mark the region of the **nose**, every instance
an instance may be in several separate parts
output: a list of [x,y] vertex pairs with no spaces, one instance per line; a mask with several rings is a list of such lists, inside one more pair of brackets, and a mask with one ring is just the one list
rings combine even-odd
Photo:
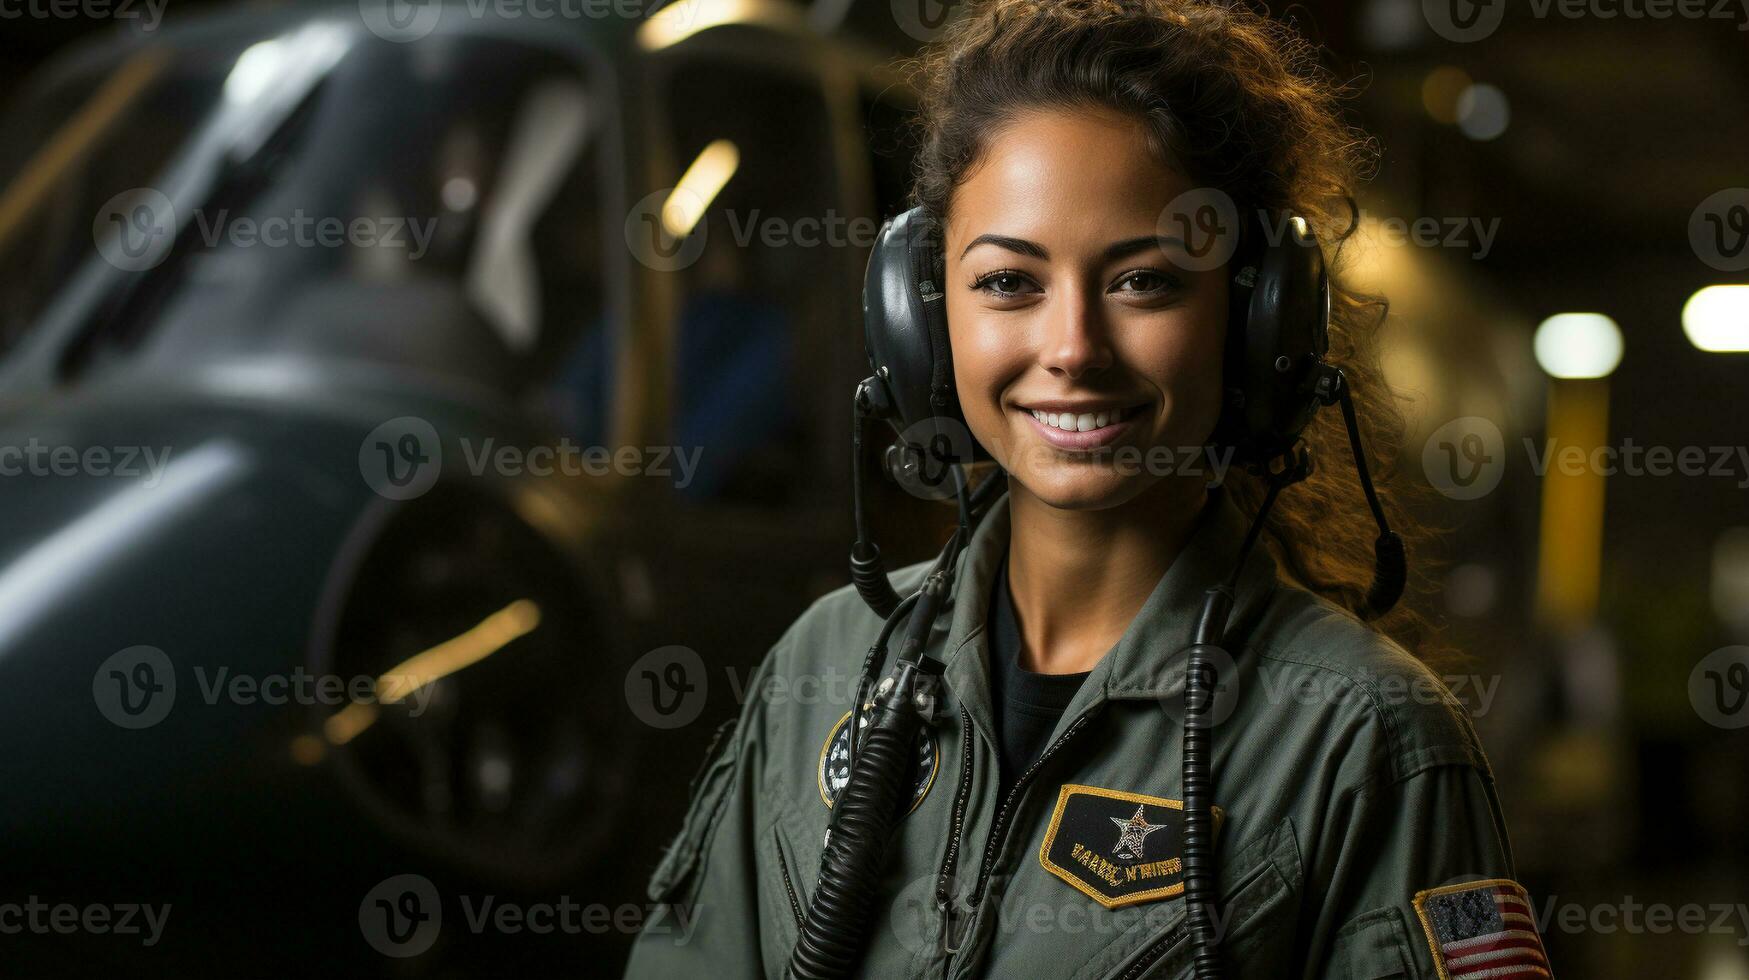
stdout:
[[1044,334],[1040,348],[1040,364],[1055,376],[1075,380],[1111,366],[1114,357],[1109,338],[1109,327],[1096,295],[1087,290],[1073,289],[1060,294],[1054,309],[1048,313],[1043,328]]

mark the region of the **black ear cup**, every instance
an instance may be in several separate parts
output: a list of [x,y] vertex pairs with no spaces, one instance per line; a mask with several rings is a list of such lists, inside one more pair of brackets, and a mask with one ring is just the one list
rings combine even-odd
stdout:
[[1276,212],[1261,212],[1243,229],[1232,269],[1225,371],[1226,401],[1215,441],[1234,449],[1238,462],[1265,463],[1291,449],[1321,403],[1316,388],[1328,345],[1329,287],[1327,271],[1317,239],[1302,217]]
[[942,261],[937,230],[923,209],[914,207],[884,224],[870,255],[863,291],[865,344],[874,381],[883,387],[890,421],[904,434],[906,442],[926,446],[941,461],[969,462],[981,455],[966,426],[955,389],[945,306]]

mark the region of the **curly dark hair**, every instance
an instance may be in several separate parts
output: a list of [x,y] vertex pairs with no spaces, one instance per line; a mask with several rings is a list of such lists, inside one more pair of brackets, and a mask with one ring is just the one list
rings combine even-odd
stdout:
[[[1153,152],[1202,187],[1219,189],[1242,207],[1304,216],[1331,261],[1330,359],[1342,367],[1355,399],[1362,433],[1392,521],[1414,556],[1425,559],[1428,530],[1409,520],[1395,472],[1404,437],[1404,418],[1380,371],[1375,337],[1388,309],[1384,299],[1355,292],[1344,283],[1342,248],[1359,227],[1354,190],[1376,161],[1376,144],[1341,118],[1340,104],[1353,93],[1320,66],[1317,49],[1291,27],[1242,5],[1204,0],[980,0],[907,66],[921,100],[913,201],[944,227],[955,188],[979,159],[988,136],[1019,113],[1042,108],[1110,108],[1145,121]],[[1317,464],[1310,479],[1280,495],[1269,516],[1265,540],[1289,579],[1357,615],[1362,611],[1373,569],[1375,528],[1352,464],[1341,414],[1321,412],[1303,434]],[[1412,560],[1410,588],[1399,605],[1373,625],[1426,660],[1438,654],[1427,618],[1417,609],[1427,596],[1425,560]],[[1234,470],[1226,481],[1228,491],[1245,512],[1255,514],[1266,489],[1257,474]]]

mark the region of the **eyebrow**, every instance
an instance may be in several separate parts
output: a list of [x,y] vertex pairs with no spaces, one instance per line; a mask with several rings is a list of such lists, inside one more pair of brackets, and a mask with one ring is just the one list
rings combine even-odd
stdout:
[[982,234],[972,240],[962,252],[961,257],[979,245],[990,244],[1013,252],[1042,260],[1048,260],[1048,251],[1041,246],[1028,240],[1007,236],[991,234]]
[[[1112,262],[1152,248],[1165,248],[1171,244],[1184,249],[1183,241],[1175,236],[1144,235],[1116,242],[1106,247],[1101,257],[1103,262]],[[972,240],[961,253],[962,257],[977,246],[986,244],[993,245],[1015,253],[1047,261],[1050,254],[1043,246],[1031,241],[1015,237],[991,234],[983,234]]]

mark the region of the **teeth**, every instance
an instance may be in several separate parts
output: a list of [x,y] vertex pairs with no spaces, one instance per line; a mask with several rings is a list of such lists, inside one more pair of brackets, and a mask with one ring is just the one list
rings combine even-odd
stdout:
[[1120,419],[1122,413],[1115,411],[1106,411],[1094,413],[1060,413],[1037,410],[1030,410],[1031,415],[1042,424],[1068,432],[1087,431],[1103,428]]

